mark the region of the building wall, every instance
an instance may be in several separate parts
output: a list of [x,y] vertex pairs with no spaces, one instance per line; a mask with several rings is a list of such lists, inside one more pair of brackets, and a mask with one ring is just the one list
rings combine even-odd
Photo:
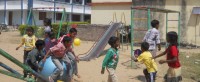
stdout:
[[[124,18],[120,16],[123,15],[124,12],[125,16],[126,24],[130,24],[130,13],[131,15],[130,9],[131,5],[111,5],[113,6],[107,5],[100,5],[98,6],[92,6],[91,21],[92,24],[108,24],[112,21],[116,22],[117,19],[117,22],[121,21],[121,19],[122,19]],[[123,23],[125,21],[123,20],[122,20]],[[116,15],[116,16],[114,15],[115,13]]]
[[[181,17],[182,21],[181,19],[181,25],[182,23],[181,27],[182,31],[181,29],[181,37],[182,35],[181,40],[183,42],[185,42],[193,44],[200,45],[200,14],[199,16],[192,14],[192,11],[193,7],[199,7],[200,5],[200,1],[198,0],[188,0],[190,1],[186,0],[166,0],[166,4],[165,8],[168,9],[170,9],[180,11],[182,16]],[[177,22],[169,22],[169,31],[177,31]],[[169,17],[169,19],[177,19],[177,14],[170,14]],[[181,6],[182,4],[182,2],[180,1],[186,1],[186,7],[184,11],[183,7]],[[195,40],[195,35],[196,37],[196,43]],[[183,16],[184,18],[185,16],[185,22],[184,20]],[[196,19],[197,17],[198,19],[198,20]],[[164,28],[163,31],[165,31]],[[183,25],[185,26],[182,26]]]
[[132,0],[92,0],[92,3],[99,2],[132,2]]

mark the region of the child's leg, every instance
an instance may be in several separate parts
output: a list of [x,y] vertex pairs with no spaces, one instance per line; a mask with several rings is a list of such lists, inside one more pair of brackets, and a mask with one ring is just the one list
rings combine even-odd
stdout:
[[[26,61],[28,54],[30,51],[28,51],[24,50],[23,63],[26,64]],[[24,77],[27,77],[28,74],[27,71],[24,70],[23,73],[24,73]]]
[[70,82],[72,78],[72,74],[70,72],[71,67],[72,68],[71,64],[71,60],[69,58],[67,54],[65,54],[65,57],[64,55],[63,60],[67,66],[66,65],[67,69],[67,81],[69,81]]
[[118,82],[117,77],[115,73],[115,70],[112,68],[107,68],[107,70],[109,74],[108,81],[114,82]]
[[71,52],[68,52],[67,55],[68,55],[71,60],[72,58],[72,60],[74,63],[74,68],[75,76],[76,74],[79,78],[80,76],[78,74],[78,68],[76,60],[74,56]]
[[55,80],[57,77],[58,76],[60,76],[58,75],[62,76],[64,72],[64,68],[61,63],[60,61],[61,60],[52,56],[52,60],[55,65],[56,66],[58,70],[55,71],[51,76],[51,78]]
[[149,82],[149,74],[146,68],[145,70],[144,68],[143,72],[145,76],[147,82]]

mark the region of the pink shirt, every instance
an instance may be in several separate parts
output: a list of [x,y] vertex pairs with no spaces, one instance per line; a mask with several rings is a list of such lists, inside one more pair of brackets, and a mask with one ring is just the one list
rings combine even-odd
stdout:
[[[53,54],[54,56],[60,58],[64,57],[65,53],[68,51],[65,47],[63,43],[59,42],[58,44],[50,48],[50,50]],[[70,49],[69,48],[69,50],[70,50]]]

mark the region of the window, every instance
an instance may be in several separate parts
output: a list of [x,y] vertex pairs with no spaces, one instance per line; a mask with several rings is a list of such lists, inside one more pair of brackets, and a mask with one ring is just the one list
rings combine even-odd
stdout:
[[74,14],[72,16],[72,21],[80,21],[80,17],[81,19],[80,15]]
[[62,16],[62,13],[56,13],[56,20],[61,20]]
[[84,21],[89,22],[90,24],[91,19],[91,15],[85,15],[84,17]]
[[91,0],[86,0],[85,3],[87,5],[91,3]]
[[39,20],[44,20],[46,17],[46,12],[39,12]]
[[82,0],[73,0],[73,3],[76,4],[82,4]]

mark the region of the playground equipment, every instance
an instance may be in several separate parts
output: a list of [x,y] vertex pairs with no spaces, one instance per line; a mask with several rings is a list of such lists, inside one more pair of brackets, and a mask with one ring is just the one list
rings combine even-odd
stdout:
[[115,31],[122,26],[122,23],[112,23],[108,29],[103,35],[101,39],[99,40],[100,41],[95,44],[97,45],[94,45],[93,49],[88,53],[86,53],[88,54],[82,57],[80,57],[78,58],[82,61],[88,61],[94,58],[99,57],[99,56],[105,47],[107,43],[107,42],[111,36],[113,36]]
[[[31,19],[32,17],[33,19],[34,26],[37,26],[35,20],[33,12],[35,10],[40,10],[41,11],[45,9],[49,9],[51,12],[51,9],[54,9],[54,7],[40,7],[36,8],[31,8],[29,13],[28,16],[26,23],[27,25],[31,24],[28,22],[32,22]],[[55,7],[55,9],[62,9],[63,11],[62,12],[62,16],[61,20],[59,24],[59,28],[57,36],[57,40],[60,36],[60,32],[62,27],[62,24],[67,17],[66,16],[66,12],[65,8],[59,7]],[[68,33],[69,29],[67,26],[67,31]],[[68,21],[67,24],[68,26]],[[24,31],[24,33],[25,33],[25,32]]]
[[[43,76],[40,74],[31,69],[30,67],[22,63],[18,60],[13,57],[1,49],[0,50],[0,55],[4,56],[6,58],[14,63],[26,71],[32,74],[43,81],[44,82],[48,82],[48,79]],[[22,74],[18,73],[17,71],[6,65],[2,63],[0,63],[0,67],[1,66],[7,70],[9,71],[7,71],[0,69],[0,73],[4,74],[5,75],[13,77],[19,79],[29,82],[35,82],[35,79],[33,78],[28,77],[30,78],[24,78]]]
[[[139,35],[141,35],[142,32],[144,32],[148,31],[151,27],[151,12],[158,12],[165,13],[166,15],[166,34],[168,31],[168,21],[178,21],[178,48],[180,45],[180,13],[179,11],[175,11],[166,9],[162,9],[150,7],[142,6],[133,6],[135,7],[131,7],[131,57],[133,54],[134,49],[133,45],[134,47],[135,35],[133,34],[136,34],[135,31],[139,31],[137,32],[140,33]],[[147,18],[135,18],[134,15],[135,17],[135,12],[136,10],[147,11]],[[147,21],[147,28],[145,27],[136,27],[136,24],[134,24],[138,21],[137,20]],[[168,13],[177,13],[178,15],[178,19],[176,20],[168,20]],[[133,65],[132,60],[131,62],[131,68]],[[142,39],[144,37],[143,35]],[[142,41],[141,39],[140,41]]]

